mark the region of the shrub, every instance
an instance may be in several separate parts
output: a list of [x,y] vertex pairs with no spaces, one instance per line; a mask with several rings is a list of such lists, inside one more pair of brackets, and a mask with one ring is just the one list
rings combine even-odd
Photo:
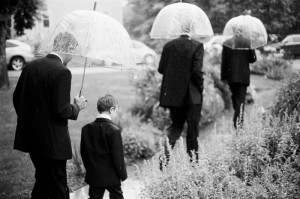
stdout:
[[287,116],[293,115],[293,111],[300,112],[300,74],[298,73],[294,73],[293,75],[284,81],[284,83],[277,93],[276,98],[271,109],[272,109],[272,114],[276,116],[282,117],[285,115],[289,115]]
[[251,72],[257,74],[265,75],[267,77],[271,79],[278,80],[284,79],[285,78],[292,74],[292,66],[291,61],[278,57],[271,55],[268,56],[262,55],[260,60],[257,60],[255,63],[251,64]]
[[159,140],[163,133],[157,129],[150,124],[142,123],[137,116],[132,116],[129,114],[119,114],[119,118],[115,120],[122,128],[122,136],[124,155],[126,159],[129,164],[138,160],[147,159],[151,157],[157,152],[158,148],[158,144]]
[[182,138],[170,152],[169,162],[160,170],[159,166],[164,154],[163,150],[150,160],[145,162],[141,176],[144,185],[141,192],[141,198],[153,198],[157,199],[164,198],[245,198],[297,198],[300,193],[300,159],[298,150],[299,144],[295,142],[293,138],[296,132],[299,132],[297,120],[298,115],[287,117],[284,122],[278,122],[279,118],[264,116],[257,114],[253,114],[250,118],[246,118],[244,128],[237,131],[233,130],[230,122],[225,121],[218,131],[217,130],[209,137],[199,143],[199,158],[198,163],[194,158],[191,163],[186,151]]

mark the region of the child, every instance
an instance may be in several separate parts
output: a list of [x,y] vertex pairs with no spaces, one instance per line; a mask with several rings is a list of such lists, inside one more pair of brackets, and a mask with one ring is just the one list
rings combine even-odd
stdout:
[[122,142],[121,131],[119,127],[111,121],[111,117],[115,117],[118,107],[118,101],[111,95],[108,94],[98,99],[97,106],[98,112],[99,112],[95,121],[86,125],[82,129],[80,153],[86,170],[85,182],[90,185],[89,192],[90,199],[102,199],[105,191],[108,190],[110,199],[123,199],[123,194],[121,188],[121,182],[127,179],[127,173],[124,161],[123,146]]

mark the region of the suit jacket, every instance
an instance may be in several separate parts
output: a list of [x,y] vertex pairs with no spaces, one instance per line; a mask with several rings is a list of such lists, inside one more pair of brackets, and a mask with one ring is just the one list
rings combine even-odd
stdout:
[[72,155],[71,144],[68,129],[68,119],[76,120],[79,113],[79,106],[70,104],[71,77],[71,73],[62,63],[58,56],[50,54],[45,57],[34,61],[28,64],[23,70],[19,79],[15,90],[13,94],[13,104],[18,117],[14,144],[14,149],[20,150],[24,152],[35,152],[42,156],[59,160],[71,159]]
[[165,107],[180,107],[184,105],[193,104],[202,104],[203,80],[203,74],[202,70],[203,62],[203,52],[204,54],[203,44],[197,41],[190,39],[187,35],[183,35],[178,38],[167,43],[166,43],[163,49],[159,65],[158,72],[163,75],[160,97],[160,106]]
[[89,185],[101,187],[107,187],[116,185],[120,185],[121,180],[123,181],[127,179],[127,174],[126,167],[124,161],[123,147],[121,133],[121,129],[110,120],[105,118],[97,118],[95,121],[86,125],[82,128],[81,141],[81,145],[80,150],[83,162],[86,169],[86,175],[85,180]]
[[221,71],[221,80],[226,80],[229,84],[234,83],[238,83],[243,84],[248,86],[250,83],[250,70],[249,63],[252,63],[256,61],[256,55],[254,50],[234,50],[229,48],[225,46],[223,46],[222,56]]

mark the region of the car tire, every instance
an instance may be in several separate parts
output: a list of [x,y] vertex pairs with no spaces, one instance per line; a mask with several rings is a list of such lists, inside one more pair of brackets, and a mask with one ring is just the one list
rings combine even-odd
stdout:
[[16,56],[11,58],[10,63],[9,65],[11,69],[18,71],[23,69],[25,65],[25,61],[23,57],[20,56]]
[[148,54],[148,55],[145,56],[143,60],[143,63],[146,65],[154,65],[155,61],[155,59],[153,55]]

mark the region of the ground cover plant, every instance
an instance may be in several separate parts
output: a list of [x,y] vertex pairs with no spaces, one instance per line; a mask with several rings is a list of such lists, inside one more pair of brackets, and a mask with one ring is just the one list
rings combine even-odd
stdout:
[[266,76],[268,78],[277,80],[281,80],[290,76],[293,72],[291,60],[285,59],[281,57],[277,57],[272,54],[266,55],[258,55],[258,59],[255,63],[251,64],[251,72],[255,74],[258,74]]
[[299,114],[285,118],[285,122],[281,123],[275,118],[256,113],[248,120],[243,130],[237,132],[232,129],[230,122],[225,121],[223,126],[219,130],[215,130],[206,140],[199,142],[199,159],[198,163],[194,158],[191,163],[185,150],[183,138],[176,144],[175,148],[170,154],[170,161],[163,167],[163,171],[160,170],[159,165],[164,153],[163,151],[150,160],[146,162],[141,173],[141,177],[144,183],[144,187],[141,193],[141,198],[227,198],[289,198],[298,198],[300,193],[300,158],[297,152],[298,145],[293,141],[294,128],[298,125],[297,120]]

